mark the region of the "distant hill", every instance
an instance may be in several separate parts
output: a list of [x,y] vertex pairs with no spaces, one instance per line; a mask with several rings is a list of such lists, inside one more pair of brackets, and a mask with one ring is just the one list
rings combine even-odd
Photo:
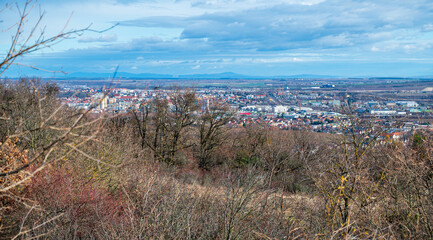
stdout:
[[[168,74],[164,74],[144,73],[137,74],[125,72],[118,72],[115,77],[117,78],[121,77],[122,78],[173,78],[173,76]],[[65,78],[109,78],[113,77],[113,73],[104,73],[84,72],[76,72],[65,75]]]
[[[433,79],[433,76],[429,75],[411,76],[351,76],[353,77],[344,76],[311,74],[278,75],[268,76],[250,75],[246,75],[233,72],[212,73],[196,74],[182,74],[178,75],[172,74],[148,73],[140,73],[118,72],[115,77],[117,78],[130,79],[194,79],[198,80],[203,79],[299,79],[297,80],[305,79],[388,79],[411,79],[428,80]],[[37,77],[53,79],[53,78],[60,79],[109,79],[113,77],[113,72],[98,73],[96,72],[72,72],[67,74],[43,72],[38,70],[37,74],[33,73],[23,74],[23,76],[37,76]],[[11,78],[19,78],[18,75]]]
[[324,75],[306,74],[301,74],[299,75],[292,75],[286,76],[287,75],[276,76],[272,77],[275,78],[294,78],[298,79],[302,78],[309,79],[315,79],[332,78],[341,78],[340,76]]
[[[300,75],[289,75],[267,76],[261,76],[245,75],[232,72],[215,73],[203,74],[194,74],[176,75],[168,74],[146,73],[137,73],[119,72],[116,74],[116,78],[122,77],[120,78],[143,79],[251,79],[274,78],[297,78],[295,79],[304,78],[308,79],[319,78],[339,78],[335,76],[321,75],[304,74]],[[71,78],[69,79],[78,78],[109,78],[113,77],[113,73],[105,73],[83,72],[75,72],[66,75],[60,78]]]
[[251,76],[239,74],[231,72],[225,72],[223,73],[208,74],[204,74],[184,75],[179,75],[179,78],[198,79],[232,79],[251,78],[263,78],[261,77],[255,76]]

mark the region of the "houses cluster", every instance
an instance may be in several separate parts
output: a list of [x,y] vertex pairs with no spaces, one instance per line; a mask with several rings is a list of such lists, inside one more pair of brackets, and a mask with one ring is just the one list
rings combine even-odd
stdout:
[[[198,101],[202,101],[208,104],[214,101],[222,102],[230,106],[237,116],[237,120],[233,124],[242,125],[254,122],[266,124],[272,127],[283,129],[306,129],[319,132],[340,133],[344,132],[350,120],[348,116],[367,119],[375,119],[374,124],[380,127],[387,127],[389,130],[385,136],[392,139],[398,139],[403,133],[417,129],[429,129],[433,127],[418,119],[430,117],[432,106],[419,103],[413,100],[403,101],[360,99],[355,99],[348,94],[343,94],[330,91],[310,91],[279,89],[248,88],[242,89],[238,88],[210,89],[205,88],[195,90]],[[165,89],[127,89],[123,88],[103,89],[92,89],[88,88],[79,90],[79,94],[63,89],[59,97],[67,106],[85,109],[92,108],[92,111],[114,113],[125,112],[135,109],[157,97],[170,99],[173,90]],[[349,114],[346,109],[351,110]],[[410,119],[405,121],[406,117]]]

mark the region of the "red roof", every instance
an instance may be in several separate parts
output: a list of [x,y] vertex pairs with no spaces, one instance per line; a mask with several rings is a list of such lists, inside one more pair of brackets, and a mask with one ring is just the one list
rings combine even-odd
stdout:
[[133,99],[136,97],[134,96],[121,96],[120,99]]

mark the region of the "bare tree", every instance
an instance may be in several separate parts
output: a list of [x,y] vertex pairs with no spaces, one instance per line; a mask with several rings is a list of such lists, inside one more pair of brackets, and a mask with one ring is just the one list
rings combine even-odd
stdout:
[[[6,126],[15,126],[12,129],[6,128],[3,133],[2,139],[23,138],[27,140],[32,134],[49,131],[53,132],[62,133],[60,135],[52,134],[50,139],[46,141],[40,146],[34,147],[35,152],[33,158],[27,163],[10,171],[0,173],[0,177],[7,177],[14,174],[17,174],[26,169],[34,163],[43,160],[44,163],[55,146],[61,143],[66,144],[69,137],[74,136],[80,137],[81,132],[77,133],[77,129],[89,126],[98,121],[92,121],[82,126],[88,115],[98,104],[94,105],[86,111],[82,112],[71,113],[72,115],[60,115],[64,110],[64,106],[56,103],[52,104],[47,104],[48,101],[52,102],[53,92],[48,83],[47,88],[42,89],[34,80],[22,83],[21,85],[11,83],[6,87],[7,82],[2,82],[4,92],[0,104],[1,125]],[[37,6],[37,0],[27,0],[22,4],[16,1],[12,1],[0,10],[0,13],[15,7],[18,12],[19,16],[16,22],[2,31],[14,31],[9,49],[5,55],[0,58],[0,76],[12,65],[23,65],[17,62],[19,58],[42,49],[51,47],[63,40],[74,38],[88,31],[99,32],[106,31],[114,27],[100,31],[92,30],[90,26],[79,29],[66,30],[70,19],[68,19],[62,30],[58,33],[50,36],[45,35],[45,27],[41,25],[46,12],[41,12],[34,22],[31,16]],[[66,119],[67,121],[76,118],[68,127],[63,126],[59,127],[59,123],[65,124]],[[16,112],[20,112],[20,108],[24,108],[24,113],[16,117]],[[8,186],[0,190],[0,191],[6,191],[14,186]],[[95,136],[89,136],[80,146]],[[7,107],[13,103],[14,108]],[[27,92],[23,89],[17,88],[27,88]],[[32,66],[28,66],[37,69],[39,68]],[[11,96],[8,99],[7,93]],[[24,93],[24,97],[19,95]],[[31,126],[27,125],[32,122]],[[10,89],[14,87],[18,89]]]
[[140,138],[140,141],[141,147],[143,150],[146,146],[148,134],[149,116],[150,109],[150,105],[147,103],[143,103],[139,109],[137,110],[132,111],[132,114],[135,121],[137,127],[137,131]]
[[224,127],[233,119],[234,112],[230,111],[229,106],[215,102],[213,102],[202,111],[197,121],[197,125],[199,140],[197,155],[199,162],[198,166],[202,169],[209,170],[214,163],[212,161],[211,156],[214,150],[217,146],[221,145],[225,138],[224,134],[228,129]]
[[86,152],[86,146],[92,142],[99,143],[98,138],[105,116],[91,116],[91,112],[98,104],[84,111],[68,109],[65,105],[59,103],[42,84],[29,80],[23,80],[18,82],[13,82],[3,86],[0,90],[0,96],[7,96],[0,98],[0,115],[4,117],[0,121],[0,171],[0,234],[14,234],[13,226],[17,226],[15,221],[6,221],[9,214],[23,207],[28,209],[39,210],[38,203],[26,198],[22,191],[39,174],[62,162],[67,162],[74,156],[79,156],[83,159],[88,159],[102,165],[113,166],[104,159],[92,157],[93,153]]
[[191,141],[187,141],[186,136],[187,130],[195,123],[195,114],[198,107],[196,96],[194,92],[190,90],[186,90],[174,89],[166,98],[159,96],[155,97],[151,102],[143,104],[140,112],[134,111],[133,114],[142,148],[146,146],[152,150],[154,155],[154,159],[165,162],[170,165],[178,163],[175,158],[176,154],[181,150],[191,147],[193,145]]
[[20,65],[43,71],[50,71],[31,65],[26,65],[18,62],[17,60],[21,57],[40,50],[51,47],[63,40],[73,38],[81,35],[86,32],[95,32],[102,33],[114,27],[115,26],[102,30],[97,30],[91,29],[91,25],[83,28],[67,30],[70,19],[70,17],[66,22],[61,30],[57,33],[53,35],[47,35],[45,31],[46,27],[43,24],[43,20],[45,16],[45,12],[40,12],[38,17],[33,22],[32,18],[32,14],[37,6],[37,0],[26,0],[24,4],[20,4],[16,1],[12,1],[0,10],[0,14],[6,10],[15,7],[19,15],[18,20],[5,29],[1,29],[1,31],[6,32],[13,31],[11,38],[11,43],[9,48],[5,54],[0,57],[0,76],[12,65]]
[[361,216],[369,216],[367,213],[378,199],[373,195],[377,190],[383,176],[376,170],[372,169],[373,163],[370,158],[373,149],[384,130],[375,129],[370,122],[351,117],[346,124],[347,133],[342,135],[340,141],[331,143],[330,148],[327,154],[323,154],[308,162],[310,174],[323,198],[325,202],[326,221],[328,229],[327,233],[332,239],[339,235],[349,238],[361,233],[363,229],[366,225],[361,222]]
[[[85,111],[72,110],[67,108],[55,99],[56,91],[56,86],[52,84],[43,85],[35,79],[23,79],[19,81],[12,81],[4,80],[0,82],[0,235],[12,237],[16,232],[17,222],[6,221],[8,212],[13,212],[20,206],[30,209],[29,213],[39,209],[38,203],[25,198],[21,193],[22,189],[36,176],[55,164],[68,158],[73,154],[77,154],[101,164],[110,165],[102,160],[94,157],[83,150],[88,143],[96,141],[105,116],[95,117],[90,116],[91,111],[98,106],[98,102]],[[98,31],[91,29],[90,25],[84,28],[68,30],[69,18],[58,33],[51,35],[47,34],[43,25],[45,12],[37,12],[37,0],[27,0],[23,1],[10,1],[0,12],[0,16],[7,10],[16,9],[18,17],[15,22],[0,31],[7,32],[12,32],[11,42],[6,52],[0,56],[0,76],[6,72],[12,65],[20,65],[39,70],[50,71],[34,66],[25,65],[19,62],[20,58],[43,49],[51,47],[63,40],[69,39],[79,36],[88,31],[101,32],[108,30]],[[60,213],[36,228],[26,229],[24,225],[25,217],[16,238],[29,234],[49,222],[64,215]]]

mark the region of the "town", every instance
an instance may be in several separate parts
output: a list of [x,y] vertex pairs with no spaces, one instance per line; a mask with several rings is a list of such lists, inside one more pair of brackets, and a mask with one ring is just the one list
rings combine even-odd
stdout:
[[[198,100],[206,105],[210,103],[217,102],[229,105],[236,117],[230,124],[242,126],[251,123],[258,123],[281,129],[289,129],[298,130],[303,129],[318,132],[340,134],[346,132],[353,118],[357,118],[365,120],[384,130],[381,138],[399,139],[416,130],[432,130],[431,119],[432,102],[430,102],[432,89],[428,88],[417,90],[403,88],[398,90],[378,90],[362,91],[347,87],[341,87],[328,83],[320,85],[315,84],[298,87],[279,86],[275,87],[195,87],[194,90]],[[62,102],[71,107],[83,109],[91,108],[94,113],[105,113],[109,114],[124,113],[135,110],[140,111],[141,107],[156,97],[170,99],[170,95],[177,87],[133,89],[125,88],[80,87],[72,89],[68,87],[62,87],[59,97]],[[363,131],[362,127],[359,131]]]

